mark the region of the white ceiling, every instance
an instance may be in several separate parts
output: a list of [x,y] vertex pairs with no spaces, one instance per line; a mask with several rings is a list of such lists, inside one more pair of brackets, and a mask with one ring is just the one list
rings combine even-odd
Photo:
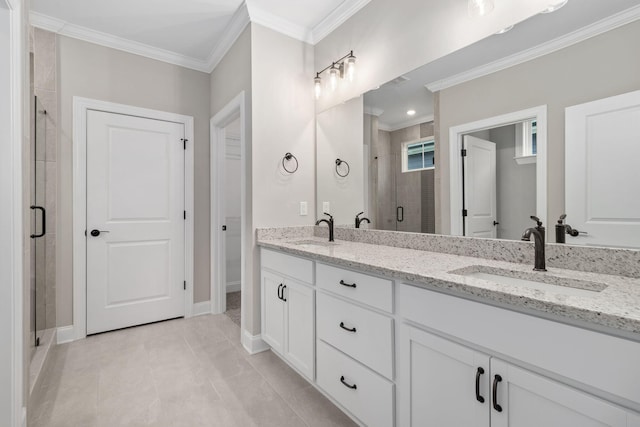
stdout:
[[[501,35],[494,35],[404,75],[409,80],[399,84],[388,83],[365,94],[364,99],[365,109],[378,115],[382,128],[388,130],[398,129],[433,118],[433,94],[425,86],[437,90],[502,68],[566,46],[580,40],[584,39],[584,35],[595,35],[600,30],[632,20],[640,19],[640,9],[638,0],[571,0],[564,8],[549,14],[540,14],[518,24],[510,31]],[[412,118],[405,113],[410,109],[416,110],[416,115]]]
[[367,4],[369,0],[256,0],[119,0],[31,0],[31,17],[32,25],[58,33],[203,71],[210,72],[236,39],[250,20],[285,34],[310,43],[316,43],[333,29]]

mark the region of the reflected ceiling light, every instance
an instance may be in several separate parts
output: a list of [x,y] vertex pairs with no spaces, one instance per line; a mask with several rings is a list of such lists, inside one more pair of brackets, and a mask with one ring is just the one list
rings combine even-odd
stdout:
[[468,0],[468,12],[471,17],[476,17],[483,16],[489,13],[494,9],[495,5],[494,0]]
[[506,27],[495,33],[497,35],[503,34],[509,31],[514,28],[514,25],[513,25]]
[[565,0],[551,4],[544,10],[540,13],[551,13],[557,11],[568,3],[568,0]]
[[351,81],[353,81],[355,77],[356,68],[356,58],[351,50],[347,55],[345,55],[320,71],[316,73],[316,77],[314,79],[314,90],[316,99],[320,98],[322,94],[322,83],[321,74],[328,70],[329,72],[329,84],[332,91],[336,90],[340,79],[344,79],[345,75]]
[[412,109],[411,109],[407,111],[407,115],[412,116],[414,116],[416,113],[416,111]]

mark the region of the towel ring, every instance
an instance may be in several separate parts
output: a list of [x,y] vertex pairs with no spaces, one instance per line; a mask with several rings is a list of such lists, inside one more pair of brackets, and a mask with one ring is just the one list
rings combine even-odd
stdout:
[[[282,165],[284,169],[287,173],[291,174],[295,173],[298,169],[298,161],[296,157],[288,151],[283,158],[282,161]],[[292,170],[288,169],[285,162],[291,161],[293,159],[295,162],[295,168]]]
[[[338,158],[335,162],[336,166],[336,172],[340,177],[344,177],[348,176],[350,172],[350,168],[349,164],[345,161]],[[347,169],[345,174],[341,174],[339,170],[339,166],[343,164],[345,164]]]

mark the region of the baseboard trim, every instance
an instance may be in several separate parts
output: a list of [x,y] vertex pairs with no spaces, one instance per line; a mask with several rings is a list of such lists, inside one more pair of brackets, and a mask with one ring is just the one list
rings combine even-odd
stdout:
[[240,281],[236,281],[234,282],[230,282],[226,284],[226,293],[235,292],[241,291],[241,283]]
[[64,344],[73,341],[77,340],[76,333],[76,328],[72,325],[67,326],[63,326],[59,327],[57,331],[58,339],[58,344]]
[[261,338],[261,335],[251,335],[248,331],[244,330],[242,332],[242,344],[246,351],[250,354],[255,354],[269,350],[270,346]]
[[202,301],[204,302],[194,303],[193,306],[193,310],[192,315],[193,317],[202,315],[211,314],[211,302],[209,301]]

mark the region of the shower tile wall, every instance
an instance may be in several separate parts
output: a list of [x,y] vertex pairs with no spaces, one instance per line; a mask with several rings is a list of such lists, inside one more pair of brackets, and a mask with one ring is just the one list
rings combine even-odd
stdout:
[[[56,212],[57,182],[57,121],[58,113],[57,90],[57,57],[56,34],[49,32],[34,27],[33,33],[34,75],[34,92],[46,112],[44,116],[45,138],[40,138],[36,150],[36,161],[41,163],[37,166],[45,166],[38,169],[45,171],[44,175],[37,178],[45,180],[45,193],[43,198],[39,198],[38,202],[43,203],[47,213],[47,233],[44,239],[38,239],[36,250],[43,250],[45,254],[44,272],[36,272],[43,280],[37,280],[36,291],[45,298],[39,298],[37,303],[45,307],[36,307],[39,313],[45,313],[45,318],[40,317],[38,324],[38,329],[48,329],[56,326]],[[43,119],[43,112],[37,111],[38,119]]]

